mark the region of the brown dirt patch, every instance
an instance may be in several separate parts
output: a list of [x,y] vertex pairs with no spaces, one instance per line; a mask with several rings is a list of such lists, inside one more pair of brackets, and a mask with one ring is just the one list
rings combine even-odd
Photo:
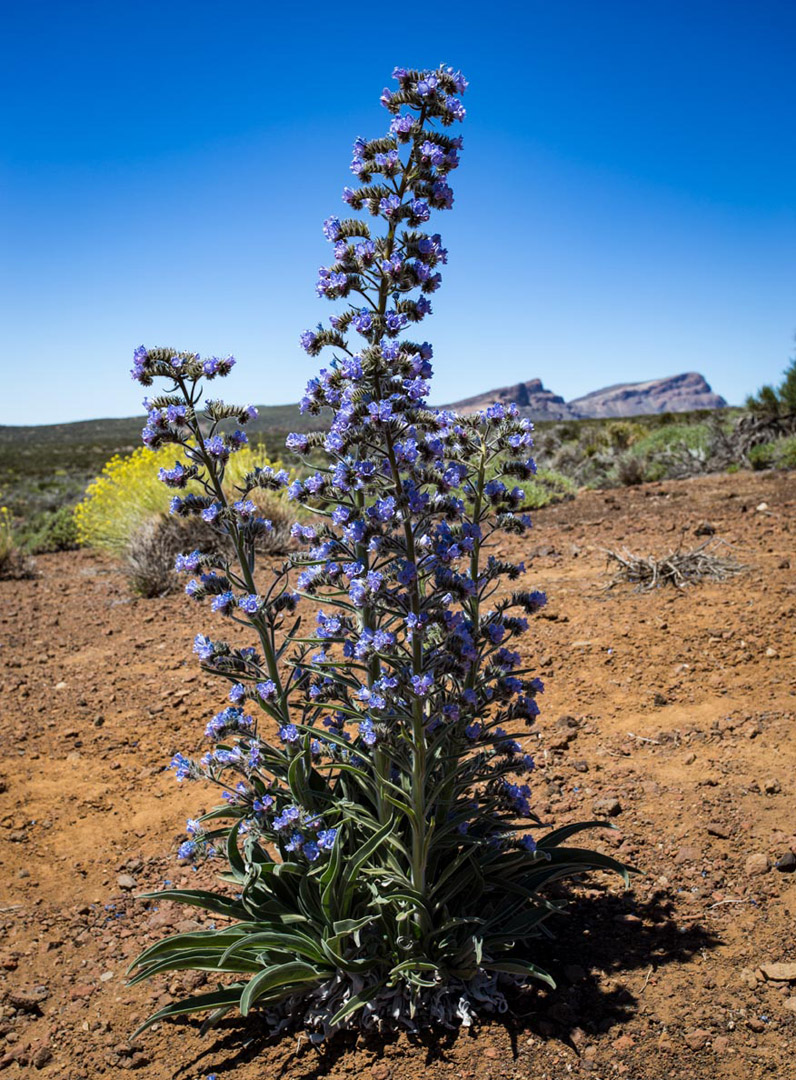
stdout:
[[[573,1075],[643,1079],[791,1076],[796,1042],[796,983],[765,980],[760,965],[795,961],[796,874],[766,868],[796,846],[795,744],[796,477],[742,474],[581,495],[576,501],[540,512],[522,554],[531,565],[530,582],[549,591],[550,606],[534,625],[525,648],[547,683],[542,719],[528,743],[537,756],[536,807],[558,823],[591,816],[594,804],[617,799],[616,832],[607,844],[642,870],[629,893],[597,875],[577,895],[542,958],[560,979],[558,991],[530,993],[511,1022],[486,1022],[479,1030],[425,1038],[363,1039],[334,1044],[319,1055],[290,1037],[269,1045],[255,1026],[234,1022],[201,1040],[194,1021],[161,1026],[130,1046],[126,1039],[144,1016],[196,979],[191,975],[127,989],[125,965],[145,944],[202,913],[136,902],[135,893],[164,884],[209,882],[212,871],[185,869],[173,857],[187,816],[198,812],[202,789],[181,789],[164,769],[174,752],[198,747],[204,722],[223,696],[192,662],[191,640],[211,619],[182,597],[151,601],[131,600],[116,567],[89,552],[41,557],[34,581],[0,583],[0,928],[0,1071],[81,1080],[132,1070],[152,1080],[311,1078],[561,1078]],[[750,570],[727,583],[641,594],[624,587],[605,593],[601,548],[624,546],[641,554],[663,553],[707,519]],[[119,886],[120,873],[134,877],[134,891]]]

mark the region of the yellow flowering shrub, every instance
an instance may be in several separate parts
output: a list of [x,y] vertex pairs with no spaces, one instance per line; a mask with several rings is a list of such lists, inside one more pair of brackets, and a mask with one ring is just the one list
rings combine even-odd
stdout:
[[[130,539],[148,520],[168,513],[173,493],[158,478],[159,467],[172,468],[180,454],[179,448],[168,445],[154,451],[142,446],[128,455],[114,455],[87,489],[83,499],[74,510],[80,544],[120,554],[126,551]],[[280,461],[270,461],[264,446],[255,445],[244,447],[230,458],[225,475],[225,487],[232,488],[253,468],[271,465],[276,471],[282,467]],[[263,511],[279,497],[270,493],[254,491],[249,497],[262,504]],[[187,490],[200,491],[198,485],[189,484]]]

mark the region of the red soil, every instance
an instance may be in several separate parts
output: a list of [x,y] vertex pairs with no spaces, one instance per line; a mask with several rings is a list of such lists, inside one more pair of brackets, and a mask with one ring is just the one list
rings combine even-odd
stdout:
[[[557,823],[591,817],[595,803],[618,799],[617,833],[593,838],[640,868],[631,892],[601,874],[575,890],[570,912],[539,956],[560,981],[558,991],[536,990],[522,1002],[522,1015],[469,1032],[336,1042],[319,1054],[290,1036],[270,1044],[257,1025],[231,1019],[202,1039],[195,1020],[165,1024],[129,1044],[128,1035],[152,1009],[202,981],[192,973],[128,989],[125,966],[142,947],[172,931],[206,921],[198,911],[137,901],[136,894],[164,883],[210,883],[211,867],[194,872],[174,859],[186,816],[195,816],[206,793],[198,786],[178,787],[165,768],[175,750],[193,751],[223,694],[193,663],[191,638],[210,618],[181,596],[155,601],[131,600],[117,567],[88,551],[41,557],[34,581],[0,583],[0,881],[0,1072],[84,1080],[133,1069],[146,1078],[329,1078],[562,1078],[574,1075],[636,1079],[792,1077],[796,1034],[796,981],[768,979],[759,969],[772,962],[796,963],[796,875],[767,867],[796,847],[796,781],[794,629],[796,609],[796,477],[792,476],[743,474],[584,495],[537,514],[534,536],[523,543],[532,586],[547,589],[551,605],[535,623],[525,648],[547,683],[542,719],[528,741],[537,759],[536,808]],[[665,552],[707,519],[749,570],[730,582],[639,594],[626,586],[605,592],[601,548],[626,546],[640,554]]]

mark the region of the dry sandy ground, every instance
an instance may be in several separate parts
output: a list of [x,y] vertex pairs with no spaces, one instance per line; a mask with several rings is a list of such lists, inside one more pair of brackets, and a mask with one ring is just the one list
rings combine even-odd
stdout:
[[[529,994],[512,1020],[485,1023],[479,1030],[417,1039],[351,1040],[317,1053],[289,1038],[270,1044],[257,1027],[233,1021],[202,1040],[193,1021],[160,1026],[130,1045],[128,1035],[151,1009],[198,982],[193,975],[127,989],[125,965],[145,944],[203,917],[194,910],[137,902],[135,894],[163,884],[210,880],[210,868],[194,872],[175,861],[185,818],[200,809],[200,787],[179,788],[165,768],[175,750],[193,751],[222,696],[192,662],[191,641],[204,616],[182,596],[156,601],[132,600],[116,567],[88,552],[39,558],[36,581],[0,583],[0,882],[0,1070],[6,1074],[84,1080],[132,1071],[153,1080],[344,1078],[563,1078],[573,1075],[641,1080],[796,1076],[796,875],[771,866],[796,847],[796,781],[794,627],[796,623],[796,480],[794,476],[742,474],[587,495],[537,514],[533,539],[524,542],[534,587],[546,588],[552,600],[525,645],[548,686],[538,733],[528,738],[539,763],[535,784],[537,809],[559,822],[592,816],[594,804],[616,799],[612,846],[641,870],[630,893],[598,875],[578,889],[541,960],[557,974],[560,989]],[[626,546],[642,554],[696,542],[692,531],[707,520],[750,569],[732,582],[641,594],[626,587],[604,592],[602,547]]]

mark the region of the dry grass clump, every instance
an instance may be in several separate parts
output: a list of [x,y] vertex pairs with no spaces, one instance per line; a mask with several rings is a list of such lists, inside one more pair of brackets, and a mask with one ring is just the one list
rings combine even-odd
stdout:
[[[160,515],[147,521],[133,533],[127,545],[124,558],[127,580],[132,591],[146,598],[163,596],[179,588],[180,580],[173,567],[177,555],[195,550],[228,558],[234,555],[229,540],[199,517],[178,518],[167,515]],[[277,500],[271,500],[262,512],[272,521],[273,528],[257,540],[258,554],[275,555],[286,553],[291,543],[290,531],[292,520]]]
[[608,567],[615,567],[616,572],[605,588],[627,583],[635,585],[638,591],[647,591],[666,584],[681,588],[704,581],[724,581],[743,572],[747,568],[731,556],[717,554],[715,549],[720,542],[709,540],[690,550],[677,549],[659,558],[652,556],[643,557],[634,555],[625,549],[621,551],[605,550]]
[[18,548],[0,550],[0,580],[20,580],[32,578],[36,576],[34,561]]
[[34,563],[19,547],[15,539],[11,515],[7,507],[3,506],[0,509],[0,580],[17,580],[34,577]]

